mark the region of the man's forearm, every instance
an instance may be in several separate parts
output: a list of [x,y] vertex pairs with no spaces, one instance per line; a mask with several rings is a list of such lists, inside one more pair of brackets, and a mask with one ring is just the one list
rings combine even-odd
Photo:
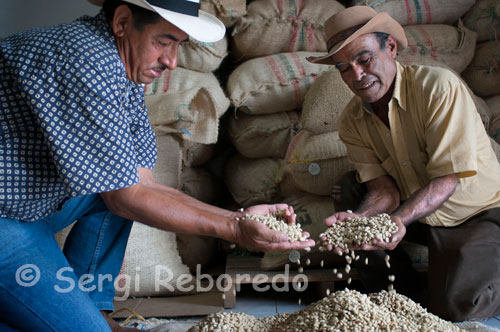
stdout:
[[234,217],[238,215],[235,212],[217,207],[200,201],[175,189],[165,186],[157,184],[153,184],[154,188],[159,191],[167,193],[171,195],[179,201],[183,203],[208,212],[222,216],[235,218]]
[[381,213],[392,213],[399,205],[399,191],[393,179],[388,176],[384,176],[370,181],[366,184],[367,188],[367,193],[358,207],[355,212],[356,213],[366,217],[372,216]]
[[[209,206],[194,199],[190,200],[175,190],[165,190],[163,186],[152,186],[140,184],[132,188],[128,188],[126,194],[118,193],[109,193],[105,200],[107,206],[114,213],[130,220],[135,220],[160,229],[178,233],[185,233],[217,237],[230,241],[235,241],[235,222],[234,217],[238,214],[226,210],[215,208],[211,209],[206,207]],[[213,210],[218,213],[211,212]]]
[[458,181],[458,176],[455,174],[448,175],[432,179],[428,184],[420,189],[410,196],[392,215],[396,216],[402,219],[403,224],[408,225],[414,221],[429,215],[435,211],[455,192]]
[[354,212],[361,215],[366,217],[375,215],[381,213],[390,213],[395,209],[394,201],[390,197],[386,195],[382,192],[368,192],[363,199],[359,207]]

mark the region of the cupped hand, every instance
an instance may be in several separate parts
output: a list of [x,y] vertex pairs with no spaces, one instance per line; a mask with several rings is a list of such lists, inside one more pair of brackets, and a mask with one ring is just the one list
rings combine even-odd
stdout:
[[[303,241],[290,242],[287,235],[285,233],[272,230],[263,224],[257,221],[248,219],[237,220],[237,242],[249,248],[265,252],[275,252],[289,250],[300,250],[309,247],[315,246],[315,241],[310,239]],[[248,214],[263,215],[279,211],[283,211],[285,218],[290,225],[296,222],[296,216],[292,207],[285,204],[277,204],[273,205],[259,205],[247,208],[242,215]],[[305,238],[310,237],[309,233],[305,232],[303,234]]]
[[335,223],[340,221],[344,221],[347,217],[348,218],[360,217],[360,215],[352,212],[343,211],[341,212],[337,212],[332,215],[331,216],[326,218],[325,221],[326,226],[330,227],[331,226]]
[[296,215],[294,212],[293,207],[286,204],[282,203],[280,204],[264,204],[252,206],[243,211],[243,215],[247,214],[252,215],[265,215],[274,213],[279,211],[283,211],[284,217],[288,224],[295,224],[296,220]]
[[367,244],[352,246],[352,250],[362,250],[366,251],[379,250],[392,250],[396,248],[406,234],[406,228],[399,217],[395,216],[391,216],[391,220],[398,226],[398,230],[394,233],[393,233],[388,242],[383,241],[375,239],[371,244]]
[[[348,218],[360,217],[361,215],[351,212],[345,211],[341,211],[343,212],[337,212],[324,220],[325,224],[329,227],[338,222],[343,222]],[[330,244],[328,244],[324,247],[329,251],[333,251],[332,250],[337,253],[343,253],[344,249],[338,247],[334,247]],[[324,237],[321,237],[321,241],[326,244],[326,237],[322,236]]]

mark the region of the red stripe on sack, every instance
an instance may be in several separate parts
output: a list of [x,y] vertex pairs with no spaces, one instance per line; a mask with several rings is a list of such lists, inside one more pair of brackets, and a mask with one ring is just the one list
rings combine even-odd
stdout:
[[294,78],[292,84],[294,88],[295,99],[297,102],[297,103],[301,104],[302,99],[302,95],[300,87],[300,83],[297,78]]
[[424,5],[426,10],[426,14],[427,20],[426,18],[426,23],[429,24],[431,23],[431,11],[430,6],[428,0],[424,0]]
[[408,20],[407,25],[411,25],[412,23],[412,19],[411,10],[409,2],[409,0],[405,0],[407,16]]
[[[405,33],[407,37],[409,36],[407,35],[412,35],[418,45],[418,34],[411,28],[413,27],[408,27],[410,28],[405,29]],[[416,55],[418,50],[418,49],[417,45],[412,44],[410,39],[411,38],[407,38],[408,43],[408,47],[411,51],[411,55]]]
[[[299,29],[299,25],[297,21],[297,24],[294,24],[294,29],[291,37],[288,51],[291,52],[295,51],[294,50],[294,46],[298,33]],[[301,25],[304,23],[302,22],[300,25]]]
[[267,56],[263,58],[265,59],[263,60],[267,61],[271,69],[280,82],[281,83],[285,84],[286,82],[276,62],[272,56]]
[[277,6],[280,14],[284,13],[283,12],[283,0],[277,0]]
[[164,76],[164,80],[163,85],[162,92],[164,92],[168,91],[169,87],[171,73],[170,70],[166,70]]
[[432,41],[430,37],[427,32],[422,25],[416,25],[416,27],[422,34],[426,40],[426,44],[430,47],[429,52],[430,56],[435,60],[437,60],[438,56],[437,57],[436,51],[433,46]]
[[316,49],[314,43],[314,35],[312,27],[309,23],[307,26],[307,33],[309,41],[309,51],[313,52],[317,50]]
[[297,10],[297,15],[301,16],[300,15],[300,14],[304,6],[304,1],[302,0],[297,0],[297,4],[298,2],[297,7],[298,7]]

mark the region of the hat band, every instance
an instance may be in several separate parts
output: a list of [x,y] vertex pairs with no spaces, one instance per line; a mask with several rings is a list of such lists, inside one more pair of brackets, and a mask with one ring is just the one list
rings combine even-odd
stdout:
[[327,43],[327,47],[328,51],[335,45],[340,42],[346,39],[356,32],[358,30],[366,24],[362,24],[340,31],[329,39]]
[[147,0],[148,3],[154,6],[160,7],[161,8],[179,13],[198,17],[199,13],[200,3],[187,0],[182,1],[176,0]]

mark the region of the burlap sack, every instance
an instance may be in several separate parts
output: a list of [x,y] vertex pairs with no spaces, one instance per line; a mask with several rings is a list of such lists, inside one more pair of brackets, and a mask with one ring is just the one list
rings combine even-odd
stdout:
[[157,182],[170,187],[178,189],[182,188],[184,181],[188,179],[190,172],[184,170],[188,168],[200,166],[206,163],[214,154],[214,145],[209,145],[180,140],[176,135],[170,134],[156,135],[158,155],[157,161],[153,170],[153,174]]
[[[123,297],[125,293],[131,296],[170,296],[184,293],[179,289],[179,277],[183,275],[187,277],[191,276],[189,268],[183,264],[178,252],[175,234],[150,227],[141,223],[134,222],[128,242],[123,265],[118,282],[117,296]],[[185,282],[180,287],[189,287],[194,282]],[[124,279],[126,276],[129,280]]]
[[190,272],[195,276],[198,265],[201,272],[205,271],[205,269],[222,262],[219,261],[224,257],[219,251],[219,240],[215,238],[194,235],[182,234],[176,234],[178,251],[183,263],[189,267]]
[[476,34],[472,31],[467,29],[460,21],[457,27],[446,25],[416,25],[404,27],[405,33],[408,40],[408,47],[400,52],[397,59],[401,63],[407,65],[415,64],[436,66],[442,63],[445,67],[450,68],[459,73],[465,70],[474,57],[474,51],[476,43]]
[[500,40],[498,41],[485,42],[477,45],[474,57],[468,68],[462,73],[462,76],[474,93],[482,97],[488,97],[500,94]]
[[216,77],[211,73],[202,73],[181,68],[171,71],[165,71],[160,78],[145,87],[146,102],[149,112],[150,121],[157,134],[174,134],[185,140],[206,144],[211,144],[217,142],[219,119],[229,107],[229,100],[225,95]]
[[346,172],[353,169],[353,166],[349,163],[345,146],[341,141],[336,131],[320,134],[314,134],[305,130],[301,130],[294,138],[290,144],[285,160],[287,170],[290,172],[297,187],[309,193],[326,196],[331,194],[333,186]]
[[234,25],[238,20],[238,19],[246,14],[246,0],[200,0],[200,9],[218,17],[225,25],[226,27],[230,27]]
[[156,136],[158,156],[157,161],[153,170],[153,175],[157,182],[170,187],[178,189],[181,183],[181,178],[183,153],[180,140],[176,136],[167,134],[165,135],[157,135]]
[[228,43],[226,36],[221,40],[214,43],[205,43],[194,40],[192,40],[179,46],[178,55],[178,66],[191,70],[207,73],[217,70],[223,60],[227,55]]
[[299,122],[300,112],[296,111],[291,111],[287,112],[281,112],[272,114],[256,115],[248,115],[239,111],[237,115],[228,117],[227,128],[230,140],[240,154],[248,158],[262,158],[267,157],[282,158],[285,156],[287,148],[292,138],[299,131]]
[[215,177],[208,171],[202,168],[191,168],[187,167],[182,169],[180,190],[188,195],[206,203],[213,203],[221,193],[221,187]]
[[477,41],[482,42],[500,39],[500,2],[497,0],[477,0],[476,4],[463,16],[463,22],[468,28],[477,33]]
[[[218,239],[209,237],[185,234],[176,234],[178,250],[183,263],[189,267],[191,273],[195,274],[197,265],[202,270],[214,264],[220,256],[218,253]],[[188,195],[206,203],[212,204],[221,193],[222,188],[213,175],[203,168],[184,168],[182,171],[180,190]]]
[[183,161],[183,167],[197,167],[205,165],[209,161],[214,157],[215,153],[215,144],[207,144],[195,143],[188,141],[182,141]]
[[453,24],[474,5],[475,0],[415,0],[411,1],[393,0],[354,0],[354,5],[364,5],[372,7],[378,12],[387,12],[396,20],[403,25],[432,24]]
[[307,61],[305,57],[324,55],[324,53],[298,52],[278,54],[250,60],[237,67],[231,74],[228,80],[227,89],[232,105],[249,114],[267,114],[293,110],[301,108],[306,93],[310,86],[321,73],[333,68],[329,66],[314,64]]
[[496,118],[496,117],[500,116],[500,95],[495,95],[497,96],[490,97],[485,99],[486,102],[488,106],[490,113],[490,119]]
[[[285,198],[285,202],[292,206],[297,216],[297,222],[301,224],[302,229],[310,233],[312,239],[316,240],[316,246],[312,248],[311,252],[300,251],[301,266],[306,269],[319,267],[322,260],[325,268],[333,266],[345,266],[345,259],[331,252],[320,252],[318,248],[319,246],[319,235],[327,229],[324,220],[335,212],[334,204],[331,197],[307,194],[296,197]],[[267,254],[261,259],[260,265],[263,270],[282,270],[286,264],[290,264],[291,268],[296,269],[298,265],[289,261],[290,251],[284,251],[282,252]],[[310,265],[305,264],[309,258]]]
[[338,119],[341,112],[354,95],[348,86],[343,81],[340,74],[337,70],[332,70],[323,73],[311,86],[305,97],[301,117],[301,122],[303,129],[307,130],[315,134],[319,134],[338,130]]
[[256,204],[280,202],[282,198],[279,192],[279,186],[285,175],[284,162],[282,159],[272,158],[249,159],[237,154],[230,159],[225,166],[224,173],[224,180],[228,189],[236,203],[245,208]]
[[335,0],[278,0],[274,1],[266,0],[255,0],[248,5],[246,14],[235,26],[233,30],[233,51],[236,59],[243,61],[252,58],[281,53],[301,51],[318,52],[326,51],[326,45],[323,35],[325,20],[345,7]]

